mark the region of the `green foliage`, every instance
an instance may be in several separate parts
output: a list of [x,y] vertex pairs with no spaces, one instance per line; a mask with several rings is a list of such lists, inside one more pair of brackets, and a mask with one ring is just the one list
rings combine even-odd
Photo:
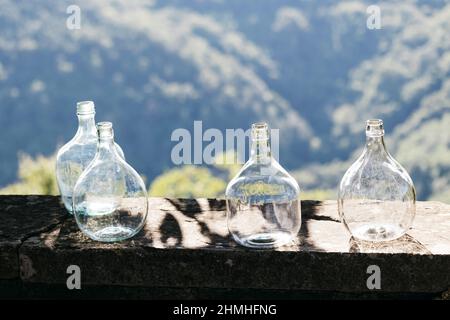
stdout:
[[189,198],[202,197],[206,197],[210,198],[224,195],[226,184],[224,180],[213,176],[211,172],[206,168],[204,168],[187,165],[180,168],[170,170],[156,178],[151,185],[149,193],[152,196],[175,197]]
[[55,169],[55,154],[48,157],[39,155],[34,159],[30,156],[26,154],[21,154],[19,157],[19,164],[18,175],[19,181],[0,190],[0,194],[32,194],[53,195],[57,195],[59,192],[56,180]]
[[[8,45],[8,50],[3,50],[0,65],[0,107],[7,116],[0,119],[4,139],[0,139],[0,184],[10,183],[15,175],[17,145],[33,155],[49,148],[74,131],[75,116],[66,108],[74,103],[74,96],[96,97],[97,106],[108,105],[107,116],[117,121],[118,141],[133,154],[133,165],[145,169],[143,173],[152,179],[169,165],[161,154],[169,155],[174,142],[167,138],[175,128],[191,128],[194,119],[202,119],[209,128],[247,128],[251,122],[263,120],[280,129],[280,148],[283,165],[292,169],[303,190],[336,190],[341,177],[360,151],[364,140],[364,120],[374,117],[385,120],[389,150],[411,175],[417,188],[418,200],[441,199],[450,203],[450,142],[448,132],[450,121],[450,41],[444,41],[450,19],[450,7],[446,1],[380,1],[389,31],[381,33],[358,27],[366,20],[366,10],[371,1],[288,1],[289,5],[275,1],[248,1],[244,7],[240,1],[231,1],[201,9],[195,4],[147,6],[144,1],[129,6],[127,0],[118,0],[108,3],[85,5],[82,12],[90,16],[89,35],[73,37],[68,42],[66,28],[43,28],[34,33],[34,26],[42,23],[43,16],[50,26],[61,21],[60,12],[65,9],[64,1],[25,1],[3,0],[0,12],[2,24],[0,43]],[[236,173],[225,176],[227,170],[218,165],[208,171],[226,181]],[[226,19],[216,19],[224,15],[235,22],[231,28]],[[150,152],[141,146],[156,146],[157,152]],[[119,51],[113,44],[132,49]],[[322,30],[335,30],[334,37]],[[105,39],[113,46],[92,39]],[[80,60],[78,52],[89,52]],[[249,13],[258,19],[248,19]],[[333,29],[339,25],[342,32]]]
[[225,153],[220,154],[215,157],[215,162],[214,167],[220,170],[224,171],[228,173],[228,179],[230,180],[236,176],[236,175],[242,167],[242,164],[239,164],[237,160],[237,153],[233,151],[228,151]]
[[205,168],[188,165],[169,170],[156,178],[152,183],[149,189],[149,195],[154,196],[190,198],[201,197],[224,197],[227,181],[235,176],[243,165],[237,163],[237,154],[231,150],[227,152],[216,156],[212,170]]
[[[149,195],[154,196],[187,198],[204,197],[212,198],[215,197],[223,197],[226,189],[227,181],[235,176],[242,166],[235,161],[230,164],[230,159],[236,159],[234,152],[229,152],[218,156],[212,170],[206,168],[193,166],[189,165],[169,170],[157,177],[151,184],[149,188]],[[19,166],[18,175],[19,181],[0,190],[0,194],[30,194],[57,195],[59,192],[57,185],[54,168],[55,164],[55,155],[51,155],[47,157],[40,155],[34,158],[26,154],[19,155]],[[313,189],[311,190],[302,190],[301,195],[301,199],[306,199],[323,200],[336,198],[335,190],[329,189]]]
[[[242,166],[236,163],[227,164],[224,159],[233,159],[234,155],[230,153],[217,156],[217,160],[212,169],[192,166],[185,166],[169,170],[158,177],[150,184],[149,195],[154,196],[191,198],[200,197],[224,197],[227,181],[233,178]],[[59,194],[55,173],[55,154],[47,157],[40,155],[34,158],[27,154],[20,154],[18,174],[19,181],[0,189],[0,194],[31,194],[54,195]],[[337,162],[331,165],[318,168],[310,168],[294,172],[294,176],[298,178],[302,187],[301,200],[325,200],[336,199],[336,189],[331,188],[325,189],[312,187],[319,184],[307,174],[313,172],[320,172],[322,182],[328,178],[327,184],[333,187],[334,181],[342,175],[343,170],[349,164]],[[429,187],[436,185],[435,191],[439,190],[439,183],[441,186],[441,192],[434,192],[430,200],[450,202],[450,191],[446,189],[448,174],[440,174],[440,178],[429,182]],[[401,159],[407,164],[409,159]],[[411,145],[421,145],[416,142]],[[421,163],[426,163],[426,159]]]
[[313,189],[311,190],[301,190],[300,197],[303,200],[317,200],[321,201],[328,200],[336,199],[337,197],[336,190],[328,189]]

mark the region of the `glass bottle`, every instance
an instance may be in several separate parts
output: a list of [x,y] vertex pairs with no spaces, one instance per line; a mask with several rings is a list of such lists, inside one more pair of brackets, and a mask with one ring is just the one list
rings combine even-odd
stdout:
[[73,204],[75,219],[80,229],[88,236],[94,240],[106,242],[120,241],[131,237],[138,233],[144,225],[148,209],[147,192],[143,180],[139,175],[120,155],[115,146],[112,124],[111,122],[101,122],[97,125],[99,141],[96,156],[80,176],[74,188],[73,195]]
[[363,153],[347,171],[341,181],[339,191],[338,208],[340,216],[344,224],[354,238],[365,241],[387,241],[397,239],[407,232],[412,225],[415,214],[415,202],[416,192],[412,181],[406,170],[387,152],[384,141],[384,132],[382,120],[367,120],[366,131],[366,143]]
[[301,225],[301,211],[299,197],[299,187],[295,179],[290,176],[271,155],[269,129],[267,123],[257,123],[252,125],[251,134],[251,153],[250,158],[237,175],[231,180],[226,189],[227,219],[228,228],[235,241],[244,246],[254,248],[271,248],[281,246],[290,242],[297,236]]
[[[56,162],[56,177],[62,200],[66,209],[72,214],[72,196],[73,188],[80,175],[95,156],[97,149],[98,137],[95,122],[95,107],[93,101],[82,101],[77,103],[77,115],[79,123],[77,131],[75,135],[69,142],[58,150]],[[120,146],[116,145],[117,151],[123,159],[123,152]]]

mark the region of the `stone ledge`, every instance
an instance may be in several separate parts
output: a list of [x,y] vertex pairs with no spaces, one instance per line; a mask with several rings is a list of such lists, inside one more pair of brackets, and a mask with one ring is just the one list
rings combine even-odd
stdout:
[[[415,224],[407,236],[387,246],[369,246],[352,240],[339,221],[335,201],[302,201],[302,228],[295,244],[275,250],[254,251],[239,247],[229,238],[226,226],[225,204],[222,200],[208,199],[173,199],[151,198],[149,217],[144,230],[133,239],[119,243],[107,244],[91,241],[79,231],[72,217],[67,215],[58,198],[49,196],[0,196],[0,285],[12,291],[19,286],[26,288],[58,288],[63,291],[68,276],[65,269],[73,263],[81,268],[83,287],[96,288],[107,295],[110,291],[97,288],[127,288],[125,292],[153,290],[153,297],[162,297],[169,292],[192,292],[185,297],[195,297],[195,292],[210,292],[212,298],[222,291],[250,292],[277,292],[292,296],[319,295],[327,291],[332,295],[387,296],[423,295],[434,297],[447,297],[450,284],[450,205],[434,202],[418,202]],[[366,272],[368,265],[378,265],[381,269],[381,290],[370,291],[365,282],[369,276]],[[17,289],[21,296],[27,291]]]

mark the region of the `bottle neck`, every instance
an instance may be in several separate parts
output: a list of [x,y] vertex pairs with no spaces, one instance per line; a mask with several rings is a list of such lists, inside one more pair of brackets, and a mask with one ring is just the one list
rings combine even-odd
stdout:
[[101,122],[97,124],[98,143],[97,158],[99,159],[122,158],[117,152],[114,141],[114,134],[111,122]]
[[253,139],[252,141],[251,148],[251,152],[250,159],[258,163],[265,163],[270,162],[272,157],[271,154],[270,141],[267,137],[267,139]]
[[366,140],[365,151],[366,153],[375,154],[383,154],[387,153],[387,152],[384,140],[384,136],[380,135],[382,136],[366,136]]
[[98,143],[97,152],[99,158],[109,158],[112,156],[116,156],[121,157],[117,154],[113,137],[109,137],[111,138],[100,138]]
[[96,137],[97,135],[97,130],[95,122],[95,113],[91,113],[93,114],[89,114],[77,115],[79,124],[78,126],[77,135],[82,136],[91,136]]
[[371,154],[375,154],[380,156],[384,156],[387,152],[384,141],[384,130],[383,121],[380,119],[371,119],[366,122],[366,141],[365,152]]

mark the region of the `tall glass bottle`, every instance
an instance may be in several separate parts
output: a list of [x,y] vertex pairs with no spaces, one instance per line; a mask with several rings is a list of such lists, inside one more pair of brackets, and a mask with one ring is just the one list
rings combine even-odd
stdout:
[[250,158],[233,180],[231,180],[226,189],[227,219],[228,228],[235,241],[241,245],[253,248],[273,248],[289,243],[297,236],[301,225],[301,213],[299,197],[299,187],[295,179],[290,176],[271,155],[269,129],[267,123],[257,123],[252,125],[251,134],[251,153]]
[[96,241],[110,242],[123,240],[131,237],[138,233],[144,225],[148,209],[148,201],[147,192],[143,180],[139,175],[120,155],[115,147],[113,130],[111,122],[100,122],[98,126],[99,143],[95,157],[80,176],[74,188],[73,195],[73,204],[75,219],[80,229],[88,236]]
[[[73,188],[80,175],[94,157],[97,149],[98,137],[95,122],[95,107],[93,101],[82,101],[77,103],[77,115],[79,124],[78,129],[74,137],[58,151],[56,162],[56,176],[62,200],[67,210],[72,214],[72,196]],[[123,152],[120,146],[116,145],[119,154],[123,157]]]
[[341,181],[339,190],[338,209],[344,224],[349,231],[356,239],[368,241],[389,241],[400,237],[407,232],[412,225],[415,214],[415,204],[416,194],[412,180],[406,171],[388,152],[385,147],[383,121],[378,119],[366,121],[366,143],[363,153],[347,171]]

